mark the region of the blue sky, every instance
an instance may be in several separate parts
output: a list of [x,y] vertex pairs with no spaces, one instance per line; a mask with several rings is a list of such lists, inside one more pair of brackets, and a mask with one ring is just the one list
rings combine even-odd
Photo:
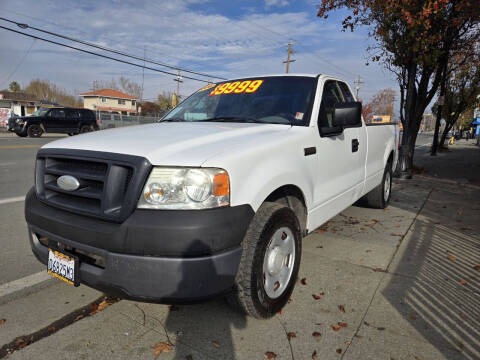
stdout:
[[[342,13],[337,13],[324,20],[316,17],[316,0],[234,0],[226,1],[192,0],[171,1],[151,0],[111,0],[107,1],[1,0],[0,7],[2,16],[40,28],[142,56],[145,48],[146,57],[174,65],[228,78],[285,72],[286,43],[292,38],[296,53],[291,68],[292,73],[326,73],[344,78],[353,86],[354,80],[359,74],[365,82],[359,93],[362,98],[368,100],[378,91],[389,87],[397,91],[397,86],[393,76],[379,64],[365,65],[368,56],[366,49],[370,43],[365,30],[353,32],[341,32]],[[0,88],[6,87],[13,79],[25,85],[33,78],[47,79],[75,94],[89,90],[94,80],[106,80],[123,76],[138,83],[142,83],[142,69],[37,41],[0,29]],[[163,91],[173,91],[176,84],[173,77],[145,70],[144,98],[154,98]],[[203,85],[199,82],[185,79],[181,87],[181,93],[187,95]],[[30,33],[34,33],[0,21],[2,25]],[[43,34],[35,33],[41,37],[53,38]]]

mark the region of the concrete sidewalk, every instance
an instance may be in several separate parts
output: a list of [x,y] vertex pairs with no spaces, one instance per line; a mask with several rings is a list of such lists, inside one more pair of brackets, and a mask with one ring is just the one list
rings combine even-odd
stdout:
[[[300,279],[305,278],[305,286],[298,282],[290,304],[275,318],[263,321],[245,317],[230,310],[221,299],[197,305],[171,307],[163,305],[121,301],[90,317],[81,320],[9,356],[13,359],[155,359],[155,349],[159,359],[262,359],[266,358],[287,359],[480,359],[480,286],[478,266],[480,262],[480,188],[416,177],[410,181],[395,183],[392,203],[385,211],[351,207],[312,234],[304,239]],[[38,302],[35,307],[40,311],[44,305]],[[25,312],[35,310],[25,307]]]

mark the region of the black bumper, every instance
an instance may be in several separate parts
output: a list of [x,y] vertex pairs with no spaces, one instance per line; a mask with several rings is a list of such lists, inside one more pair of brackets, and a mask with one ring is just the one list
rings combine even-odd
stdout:
[[[27,196],[25,204],[25,215],[29,227],[30,241],[34,254],[41,262],[46,264],[48,256],[48,248],[38,238],[46,238],[51,245],[63,247],[80,256],[80,282],[112,295],[147,301],[172,302],[194,301],[208,298],[229,290],[232,286],[238,267],[241,255],[241,242],[254,213],[251,207],[247,205],[206,210],[135,210],[127,220],[120,224],[101,220],[72,213],[44,204],[37,199],[32,189]],[[92,258],[102,259],[100,267]]]

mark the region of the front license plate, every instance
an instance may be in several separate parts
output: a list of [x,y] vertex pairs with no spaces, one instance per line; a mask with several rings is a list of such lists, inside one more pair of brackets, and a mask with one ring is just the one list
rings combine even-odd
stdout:
[[79,265],[78,258],[74,256],[61,252],[57,250],[49,249],[49,254],[47,268],[47,272],[53,276],[66,282],[74,286],[79,286],[79,280],[78,273]]

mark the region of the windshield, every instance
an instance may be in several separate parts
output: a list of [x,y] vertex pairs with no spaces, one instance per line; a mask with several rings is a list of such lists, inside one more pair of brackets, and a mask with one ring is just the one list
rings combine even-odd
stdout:
[[47,112],[49,109],[44,108],[40,108],[36,110],[32,115],[33,116],[44,116]]
[[278,77],[252,78],[235,80],[205,86],[192,95],[167,114],[162,121],[186,121],[190,122],[203,121],[268,123],[302,126],[306,125],[308,118],[317,78],[309,77],[302,77],[280,76]]

